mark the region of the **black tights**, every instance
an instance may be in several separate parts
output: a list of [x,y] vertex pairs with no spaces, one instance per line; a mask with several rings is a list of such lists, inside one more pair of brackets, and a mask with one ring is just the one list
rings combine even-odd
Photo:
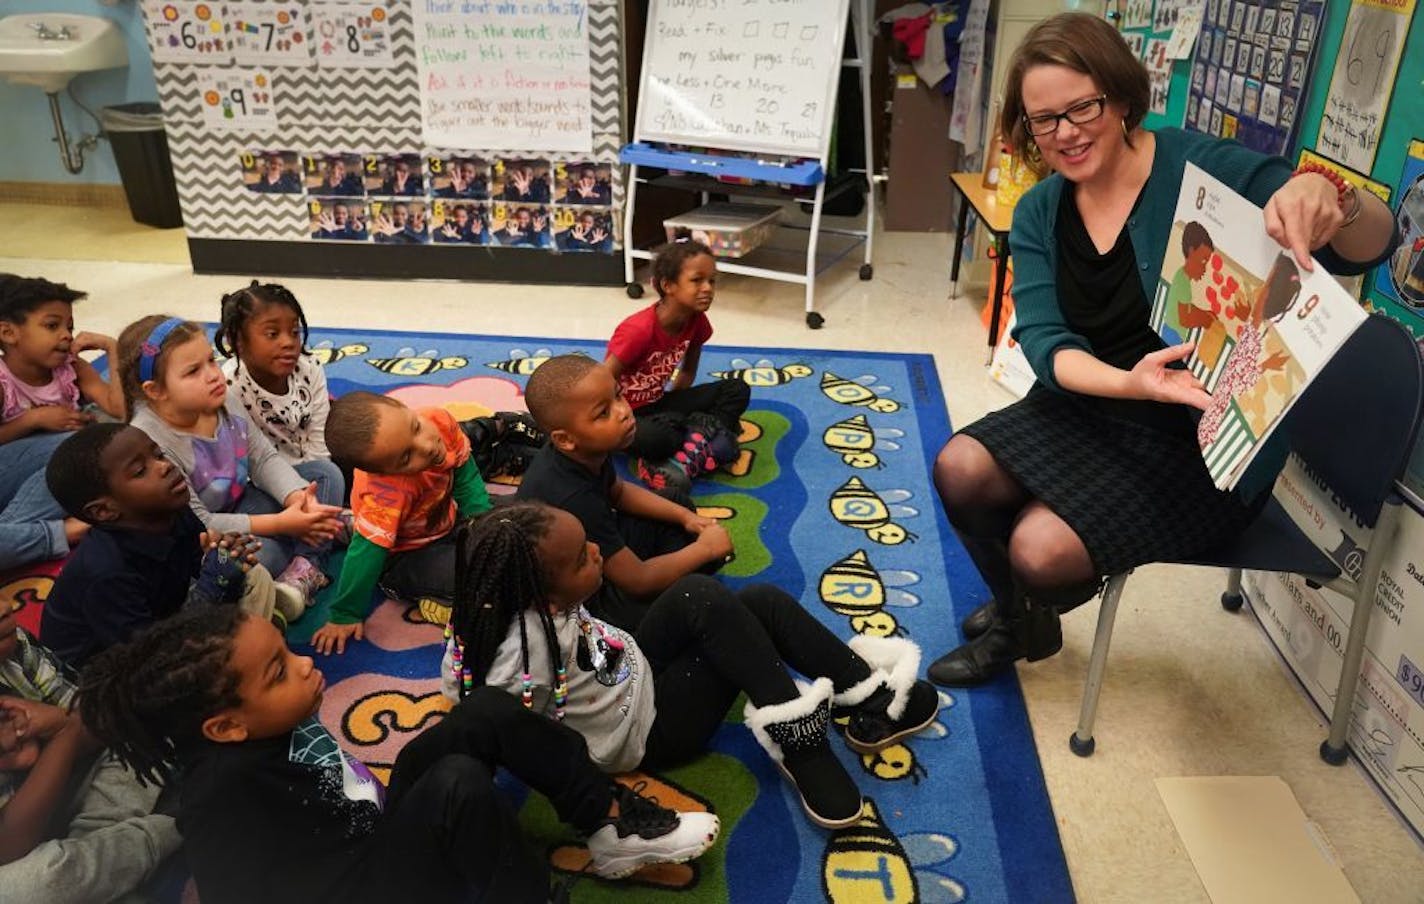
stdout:
[[492,783],[495,770],[502,765],[529,787],[547,797],[563,822],[585,833],[593,832],[607,815],[613,799],[611,781],[590,761],[583,737],[563,725],[524,708],[520,700],[494,687],[475,688],[438,723],[407,743],[392,769],[387,805],[375,833],[366,840],[366,856],[342,879],[342,899],[360,902],[419,900],[435,903],[480,901],[543,904],[549,896],[549,874],[546,859],[525,842],[514,810]]
[[996,462],[989,450],[972,437],[962,434],[952,437],[938,455],[934,467],[934,481],[946,515],[984,579],[1002,614],[1009,615],[1016,611],[1018,598],[1023,594],[1075,600],[1086,593],[1089,598],[1098,576],[1088,551],[1072,527],[1028,491]]
[[793,700],[799,693],[787,666],[809,678],[828,677],[839,692],[869,677],[872,669],[790,595],[771,585],[752,585],[734,593],[716,580],[698,574],[682,578],[653,602],[636,633],[637,642],[649,661],[654,678],[656,714],[647,742],[643,765],[653,769],[689,760],[704,750],[740,692],[745,692],[753,705],[760,707]]

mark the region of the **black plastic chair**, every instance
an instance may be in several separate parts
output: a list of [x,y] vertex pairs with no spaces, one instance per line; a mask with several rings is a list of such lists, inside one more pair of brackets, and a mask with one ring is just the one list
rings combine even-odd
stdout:
[[[1234,612],[1242,606],[1241,579],[1242,569],[1298,573],[1315,585],[1328,587],[1352,599],[1354,604],[1328,736],[1319,753],[1328,764],[1340,765],[1348,758],[1347,735],[1367,631],[1385,552],[1393,540],[1404,499],[1395,490],[1415,443],[1424,395],[1424,372],[1417,343],[1404,327],[1381,314],[1374,314],[1351,336],[1290,411],[1284,424],[1294,454],[1375,533],[1362,562],[1348,563],[1345,572],[1298,529],[1273,497],[1253,524],[1225,548],[1175,563],[1230,568],[1227,591],[1220,597],[1223,608]],[[1093,728],[1117,607],[1130,571],[1110,576],[1104,589],[1077,730],[1069,737],[1070,748],[1080,756],[1091,756],[1095,747]]]

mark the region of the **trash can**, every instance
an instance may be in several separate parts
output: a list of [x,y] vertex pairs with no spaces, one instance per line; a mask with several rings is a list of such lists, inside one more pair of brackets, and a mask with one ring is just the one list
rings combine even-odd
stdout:
[[173,228],[182,226],[181,209],[160,107],[157,103],[129,103],[101,109],[101,123],[112,150],[133,219],[140,223],[161,228]]

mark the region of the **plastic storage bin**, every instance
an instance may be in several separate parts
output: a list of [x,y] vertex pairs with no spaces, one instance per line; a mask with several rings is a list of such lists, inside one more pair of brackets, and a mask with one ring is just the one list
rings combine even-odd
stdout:
[[101,109],[101,121],[104,132],[109,141],[133,219],[137,222],[160,228],[182,227],[181,209],[160,107],[155,103],[130,103]]
[[781,217],[782,208],[774,206],[727,203],[710,203],[690,212],[663,221],[668,240],[672,241],[679,229],[689,229],[693,239],[707,245],[716,256],[733,258],[742,257],[766,241],[775,230]]

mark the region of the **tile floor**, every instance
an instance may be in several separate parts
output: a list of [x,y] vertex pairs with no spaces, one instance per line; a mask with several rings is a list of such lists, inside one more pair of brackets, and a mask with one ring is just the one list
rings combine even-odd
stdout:
[[[1330,840],[1362,901],[1387,904],[1424,901],[1424,850],[1356,765],[1326,767],[1315,754],[1325,727],[1249,614],[1227,615],[1216,603],[1223,577],[1214,571],[1153,565],[1136,573],[1123,600],[1099,714],[1097,755],[1084,761],[1068,751],[1094,626],[1095,603],[1065,619],[1065,648],[1060,656],[1019,670],[1077,895],[1083,902],[1204,902],[1208,900],[1152,783],[1157,776],[1280,775]],[[985,376],[977,297],[948,298],[949,235],[890,233],[877,243],[875,280],[858,282],[854,263],[843,262],[824,277],[818,303],[827,325],[815,333],[804,327],[799,287],[724,275],[712,314],[719,343],[744,345],[933,352],[953,423],[963,424],[1011,399]],[[92,293],[76,310],[79,328],[116,333],[136,316],[161,311],[208,321],[217,316],[217,298],[243,281],[190,273],[181,230],[157,231],[134,225],[120,212],[0,205],[0,270],[62,280]],[[602,338],[636,306],[617,288],[533,288],[495,284],[287,279],[314,324],[401,330],[417,321],[425,330]],[[926,806],[954,806],[954,801],[925,801]]]

